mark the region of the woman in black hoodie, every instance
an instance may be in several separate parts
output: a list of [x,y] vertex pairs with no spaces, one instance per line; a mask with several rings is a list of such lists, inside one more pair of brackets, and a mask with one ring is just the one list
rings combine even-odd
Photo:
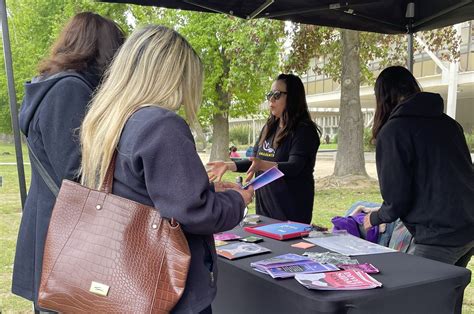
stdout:
[[474,169],[462,127],[453,119],[443,113],[443,100],[439,94],[422,92],[416,80],[408,70],[400,66],[388,67],[380,73],[375,85],[376,107],[373,129],[373,137],[376,141],[376,161],[381,191],[384,202],[379,210],[366,216],[364,223],[366,228],[383,223],[388,223],[400,218],[413,236],[416,244],[413,254],[447,263],[465,267],[473,254],[474,240]]
[[[45,239],[55,199],[54,186],[59,187],[63,179],[76,180],[81,158],[79,140],[74,133],[79,127],[85,114],[87,105],[105,70],[115,53],[124,41],[124,33],[115,22],[94,13],[84,12],[74,16],[64,28],[52,48],[50,56],[40,64],[39,75],[25,85],[25,93],[19,117],[21,129],[27,138],[32,164],[31,184],[22,217],[17,243],[13,274],[12,292],[36,303],[40,280]],[[37,157],[42,166],[54,182],[48,185],[40,171],[41,167],[36,164],[32,152]]]

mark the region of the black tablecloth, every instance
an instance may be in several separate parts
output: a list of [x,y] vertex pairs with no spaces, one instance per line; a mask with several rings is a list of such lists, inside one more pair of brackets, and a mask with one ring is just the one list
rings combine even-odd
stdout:
[[[382,283],[383,287],[369,290],[351,291],[327,291],[309,290],[293,279],[274,279],[267,275],[256,272],[250,266],[251,262],[287,253],[301,254],[307,251],[323,252],[328,250],[317,246],[306,250],[290,247],[302,239],[279,241],[264,237],[264,241],[258,244],[273,250],[269,253],[248,257],[232,261],[219,257],[218,264],[218,293],[213,305],[213,313],[226,313],[325,313],[461,313],[464,289],[470,282],[471,272],[466,269],[398,252],[353,257],[361,263],[369,262],[380,270],[380,274],[373,274],[374,278]],[[252,235],[238,227],[229,232],[244,236]],[[268,218],[262,217],[264,222],[273,222]]]

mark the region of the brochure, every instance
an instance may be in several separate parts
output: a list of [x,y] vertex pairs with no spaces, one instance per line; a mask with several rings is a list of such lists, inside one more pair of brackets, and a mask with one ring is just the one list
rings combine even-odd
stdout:
[[282,240],[300,237],[308,235],[312,229],[311,225],[300,223],[288,221],[286,222],[275,223],[262,225],[244,227],[244,230],[248,232],[261,235],[275,239]]
[[253,243],[238,242],[234,242],[229,244],[217,247],[216,250],[217,254],[228,259],[233,260],[238,258],[271,252],[271,250],[257,244]]
[[331,264],[323,264],[314,262],[307,258],[299,255],[289,253],[284,255],[279,256],[272,258],[251,263],[251,267],[260,272],[265,273],[275,278],[285,278],[292,277],[298,273],[314,273],[332,271],[340,269]]
[[349,256],[365,255],[396,252],[395,250],[376,244],[354,236],[346,233],[334,233],[331,235],[326,235],[326,236],[317,238],[313,237],[305,239],[307,241],[335,252]]
[[283,176],[285,175],[276,167],[278,166],[275,166],[267,170],[260,175],[254,178],[242,187],[245,189],[249,186],[252,185],[255,191],[262,187],[266,185]]
[[289,263],[284,265],[272,267],[273,266],[263,266],[267,273],[271,275],[274,278],[284,278],[293,277],[297,274],[316,273],[326,272],[339,270],[339,268],[331,264],[323,264],[311,261],[302,261],[298,262]]
[[250,266],[254,268],[258,266],[265,266],[278,264],[282,264],[289,263],[297,261],[306,261],[311,260],[310,258],[296,254],[290,253],[289,253],[277,256],[266,259],[251,263]]
[[214,234],[214,240],[225,241],[237,240],[241,238],[241,236],[231,233],[217,233],[219,234]]
[[315,245],[310,243],[304,242],[297,242],[299,243],[292,244],[291,247],[299,248],[303,249],[307,249],[315,246]]
[[229,244],[229,242],[220,240],[216,240],[214,241],[215,243],[215,247],[221,246]]
[[365,263],[361,264],[340,264],[336,266],[338,267],[345,270],[352,269],[357,269],[369,274],[374,274],[379,273],[379,269],[376,268],[376,267],[369,263]]
[[296,274],[295,279],[304,286],[309,289],[324,290],[356,290],[371,289],[382,286],[382,284],[364,272],[356,269],[352,269],[350,270],[345,270],[332,272],[312,274]]

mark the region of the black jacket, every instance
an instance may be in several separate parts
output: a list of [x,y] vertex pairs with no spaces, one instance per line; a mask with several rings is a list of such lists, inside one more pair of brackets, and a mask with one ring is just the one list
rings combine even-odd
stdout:
[[[278,163],[278,168],[284,173],[284,177],[280,178],[256,191],[256,213],[265,216],[280,220],[288,220],[311,224],[315,189],[313,174],[317,151],[320,144],[319,136],[316,127],[312,124],[300,122],[293,133],[289,134],[280,144],[275,150],[274,145],[274,134],[264,141],[263,145],[259,145],[259,139],[254,148],[254,156],[264,160]],[[249,160],[236,161],[237,172],[244,172],[248,170],[251,164]],[[262,172],[257,172],[257,177]]]
[[[28,142],[43,165],[55,182],[59,187],[64,178],[77,181],[77,173],[80,163],[80,147],[76,129],[80,127],[92,92],[99,81],[95,75],[80,74],[73,72],[63,72],[47,78],[37,78],[25,84],[25,95],[19,117],[21,130],[27,137]],[[41,272],[44,244],[55,198],[39,174],[36,168],[32,166],[30,187],[22,217],[17,243],[13,274],[12,292],[29,300],[34,300],[36,304]]]
[[376,150],[376,160],[381,192],[384,201],[378,213],[370,216],[372,225],[393,221],[400,217],[415,239],[415,243],[444,246],[462,246],[474,240],[474,170],[471,158],[461,126],[454,120],[443,113],[443,101],[439,94],[423,93],[418,94],[396,107],[383,127],[377,137]]

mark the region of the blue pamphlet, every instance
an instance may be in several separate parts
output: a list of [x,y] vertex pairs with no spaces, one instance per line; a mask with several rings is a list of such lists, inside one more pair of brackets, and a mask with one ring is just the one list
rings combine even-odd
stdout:
[[276,167],[278,166],[275,166],[267,170],[257,177],[254,178],[242,187],[245,189],[251,185],[253,186],[254,190],[256,190],[266,185],[283,176],[285,175]]

